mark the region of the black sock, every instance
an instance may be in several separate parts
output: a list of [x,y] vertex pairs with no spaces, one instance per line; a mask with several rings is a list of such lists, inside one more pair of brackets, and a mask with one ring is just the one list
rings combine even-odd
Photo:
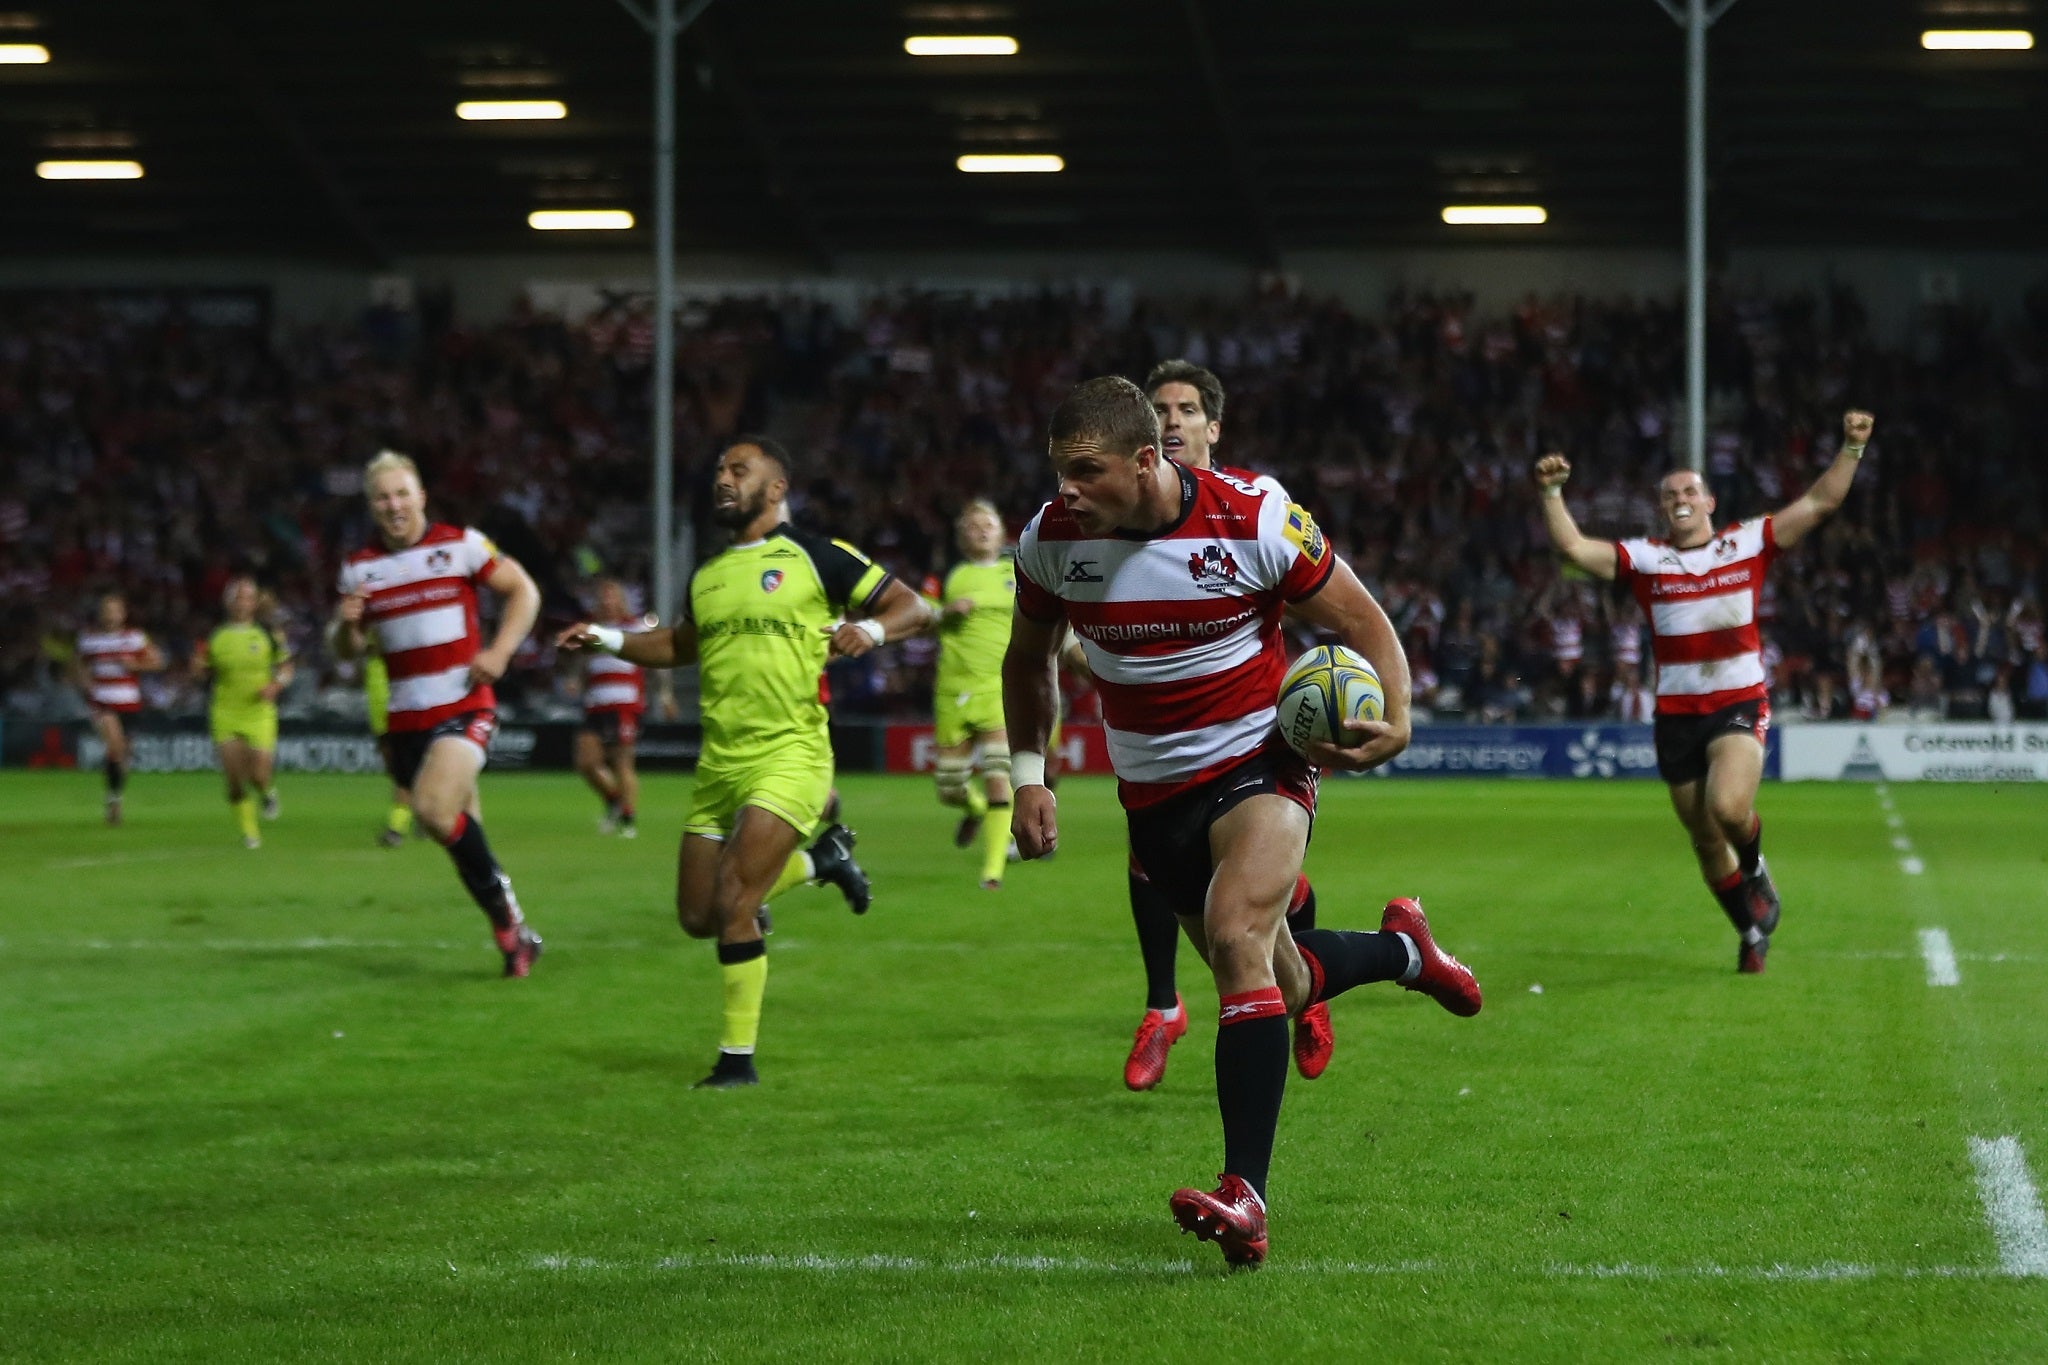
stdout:
[[1752,817],[1756,820],[1753,831],[1747,840],[1735,845],[1741,876],[1746,879],[1755,875],[1760,862],[1761,828],[1761,817]]
[[1746,933],[1754,924],[1743,882],[1743,874],[1739,871],[1729,875],[1721,884],[1710,883],[1710,888],[1725,914],[1738,933]]
[[486,840],[480,822],[464,814],[459,816],[456,836],[445,845],[467,891],[497,929],[509,928],[515,923],[501,870]]
[[722,965],[737,965],[766,955],[765,941],[758,939],[752,941],[717,944],[716,953],[718,962]]
[[1316,929],[1316,894],[1304,874],[1298,880],[1296,892],[1296,904],[1287,912],[1286,921],[1290,932],[1298,937],[1301,933]]
[[[1246,1180],[1263,1200],[1292,1047],[1285,1006],[1276,987],[1223,998],[1226,1016],[1218,1030],[1215,1048],[1216,1088],[1224,1135],[1224,1171]],[[1249,1007],[1263,1012],[1251,1015],[1229,1013]]]
[[1410,961],[1408,947],[1397,933],[1380,931],[1309,930],[1294,936],[1297,946],[1316,961],[1313,969],[1320,971],[1320,982],[1313,1001],[1326,1001],[1356,986],[1381,981],[1398,981],[1407,972]]
[[126,769],[124,765],[112,759],[107,759],[104,764],[105,781],[107,792],[111,795],[118,796],[122,794],[125,785]]
[[1147,1009],[1172,1010],[1177,1002],[1175,962],[1180,930],[1177,917],[1163,895],[1149,881],[1132,872],[1129,876],[1130,903],[1145,971]]

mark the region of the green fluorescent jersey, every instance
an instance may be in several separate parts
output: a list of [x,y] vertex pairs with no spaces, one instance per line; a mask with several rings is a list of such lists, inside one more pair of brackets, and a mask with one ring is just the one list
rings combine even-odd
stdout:
[[973,600],[974,610],[963,618],[941,618],[939,658],[933,691],[940,696],[1001,690],[1001,665],[1009,640],[1016,589],[1014,563],[1005,557],[988,566],[962,562],[947,574],[938,601],[940,609],[963,598]]
[[783,525],[757,542],[733,546],[701,564],[690,580],[687,609],[698,643],[705,758],[759,757],[793,744],[830,751],[823,674],[828,655],[829,629],[848,609],[870,610],[891,576],[853,546]]
[[243,708],[269,704],[258,693],[271,682],[276,669],[290,657],[283,644],[269,629],[257,624],[229,624],[222,625],[207,639],[206,664],[212,675],[211,705],[217,709]]

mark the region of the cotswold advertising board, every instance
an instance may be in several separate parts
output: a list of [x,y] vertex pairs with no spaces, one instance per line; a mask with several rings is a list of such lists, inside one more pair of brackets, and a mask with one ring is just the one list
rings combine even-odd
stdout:
[[1789,780],[1874,781],[2022,782],[2048,781],[2048,725],[1937,724],[1908,726],[1867,723],[1793,725],[1783,732],[1785,778]]

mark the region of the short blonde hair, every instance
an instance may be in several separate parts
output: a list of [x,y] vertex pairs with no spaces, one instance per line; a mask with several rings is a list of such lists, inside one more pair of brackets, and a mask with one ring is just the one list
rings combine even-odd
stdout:
[[970,500],[964,505],[956,518],[956,524],[963,522],[973,513],[983,512],[994,518],[1000,527],[1003,523],[1002,514],[992,500],[984,497],[977,497]]
[[363,485],[366,496],[370,491],[375,479],[385,472],[398,471],[410,474],[416,483],[423,484],[418,467],[410,457],[386,448],[365,464],[363,475]]

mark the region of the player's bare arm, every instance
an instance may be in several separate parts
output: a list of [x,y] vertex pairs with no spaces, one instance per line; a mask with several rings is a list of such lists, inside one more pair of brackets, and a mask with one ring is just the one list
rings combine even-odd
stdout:
[[[580,622],[558,633],[554,642],[558,649],[572,651],[601,650],[643,668],[669,669],[694,663],[698,657],[698,643],[694,625],[688,621],[682,621],[671,627],[630,634],[591,622]],[[674,693],[670,687],[664,705],[669,720],[674,718]]]
[[290,659],[286,659],[273,670],[272,679],[258,693],[260,699],[266,702],[275,702],[295,677],[295,663]]
[[835,657],[857,657],[886,642],[926,633],[932,628],[935,618],[929,603],[899,580],[892,580],[884,587],[872,613],[861,620],[844,622],[831,630],[831,654]]
[[330,652],[340,659],[349,660],[363,656],[366,651],[366,636],[364,624],[370,592],[367,586],[362,586],[342,598],[329,624],[327,632],[327,641]]
[[1866,411],[1853,409],[1844,414],[1844,443],[1829,467],[1802,496],[1772,517],[1773,536],[1780,549],[1794,546],[1843,504],[1852,486],[1857,468],[1874,428],[1874,416]]
[[1351,742],[1343,746],[1313,743],[1305,756],[1319,768],[1358,772],[1370,770],[1391,760],[1407,747],[1411,737],[1410,675],[1404,651],[1388,616],[1346,563],[1339,558],[1324,586],[1311,596],[1290,606],[1290,613],[1310,625],[1337,635],[1343,644],[1363,656],[1379,675],[1385,695],[1384,719],[1377,721],[1347,721],[1343,726]]
[[490,684],[502,677],[519,645],[531,631],[538,617],[541,601],[539,590],[522,566],[509,557],[500,557],[483,583],[506,599],[499,627],[492,644],[477,654],[469,667],[472,684]]
[[1037,755],[1041,765],[1057,715],[1056,663],[1067,630],[1064,621],[1039,622],[1018,611],[1013,613],[1010,641],[1003,660],[1004,723],[1013,750],[1013,792],[1012,831],[1023,859],[1035,859],[1055,850],[1058,842],[1055,795],[1045,784],[1042,766],[1035,772],[1017,759],[1024,754]]
[[1563,498],[1563,490],[1572,468],[1563,454],[1550,453],[1541,458],[1534,467],[1534,479],[1541,495],[1539,499],[1547,529],[1554,546],[1562,556],[1583,570],[1605,580],[1614,580],[1618,571],[1618,555],[1612,542],[1588,538],[1580,531]]

